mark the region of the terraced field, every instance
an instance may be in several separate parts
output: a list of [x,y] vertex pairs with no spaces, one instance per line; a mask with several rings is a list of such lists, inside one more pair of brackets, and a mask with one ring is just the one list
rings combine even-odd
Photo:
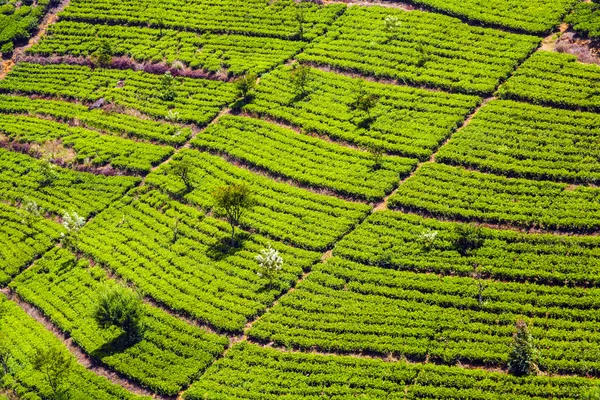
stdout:
[[29,399],[446,399],[597,399],[600,395],[600,87],[600,67],[552,50],[560,24],[570,23],[577,32],[593,39],[600,22],[596,6],[571,0],[358,1],[232,0],[111,0],[7,1],[0,4],[0,51],[3,57],[0,93],[0,400]]

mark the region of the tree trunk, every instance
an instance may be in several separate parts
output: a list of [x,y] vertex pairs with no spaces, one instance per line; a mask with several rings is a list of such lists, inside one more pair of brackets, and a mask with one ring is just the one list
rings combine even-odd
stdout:
[[235,226],[232,222],[231,226],[232,228],[231,242],[231,246],[232,248],[235,247]]

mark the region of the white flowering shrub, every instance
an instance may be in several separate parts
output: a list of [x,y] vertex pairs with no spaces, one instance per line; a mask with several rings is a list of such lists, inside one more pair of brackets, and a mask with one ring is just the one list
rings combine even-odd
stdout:
[[391,15],[387,15],[384,21],[385,23],[385,30],[390,34],[395,34],[396,31],[400,28],[401,24],[401,23],[397,17]]
[[63,244],[69,246],[75,238],[79,231],[85,224],[85,219],[74,212],[65,212],[62,219],[62,223],[63,227],[67,230],[67,233],[62,233]]
[[419,235],[419,239],[423,246],[428,250],[430,250],[434,245],[438,235],[438,231],[430,230],[432,229],[426,229]]
[[269,244],[266,248],[260,251],[260,254],[255,257],[261,269],[261,271],[257,273],[259,277],[263,277],[267,279],[271,282],[279,273],[282,269],[284,261],[277,250],[275,249]]
[[63,227],[70,233],[76,233],[83,227],[85,223],[85,219],[77,214],[76,212],[66,212],[63,216],[62,223]]
[[23,202],[23,210],[26,212],[21,214],[23,217],[22,223],[29,225],[27,226],[32,226],[34,222],[40,218],[44,213],[44,209],[39,206],[36,202],[28,199]]

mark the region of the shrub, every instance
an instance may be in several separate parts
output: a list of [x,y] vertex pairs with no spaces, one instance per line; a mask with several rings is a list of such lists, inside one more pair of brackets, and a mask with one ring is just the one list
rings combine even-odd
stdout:
[[463,256],[470,255],[471,252],[483,246],[485,240],[481,233],[481,228],[475,225],[471,224],[460,224],[455,227],[456,238],[454,244],[456,250]]
[[105,328],[112,326],[116,326],[124,331],[126,344],[132,344],[136,343],[142,339],[145,329],[142,321],[143,315],[143,303],[140,295],[124,287],[117,285],[111,285],[105,287],[99,292],[96,307],[93,315],[100,327]]
[[538,370],[539,353],[533,342],[533,338],[528,329],[527,323],[523,320],[519,320],[516,324],[516,331],[513,337],[513,346],[509,358],[508,369],[510,373],[516,376],[524,376],[537,374]]
[[259,256],[258,254],[255,258],[259,265],[261,270],[258,274],[258,276],[265,278],[269,281],[270,287],[277,276],[278,276],[282,269],[283,263],[284,261],[277,250],[276,250],[269,244],[266,248],[261,250]]
[[3,44],[0,48],[0,52],[4,55],[10,55],[14,50],[14,46],[12,42],[10,42]]

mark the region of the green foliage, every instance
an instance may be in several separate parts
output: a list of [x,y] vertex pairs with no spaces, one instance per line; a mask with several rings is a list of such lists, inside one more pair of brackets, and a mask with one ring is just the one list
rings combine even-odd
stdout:
[[115,326],[123,330],[126,336],[126,343],[129,345],[137,343],[143,338],[145,327],[142,320],[144,315],[143,304],[140,295],[126,288],[119,285],[107,285],[99,291],[94,314],[94,318],[101,328],[107,328],[111,326]]
[[235,227],[239,225],[242,219],[252,207],[254,207],[256,203],[253,197],[251,189],[247,185],[241,184],[232,184],[234,185],[223,186],[216,189],[212,194],[214,201],[214,205],[217,211],[225,215],[231,227],[232,232],[230,244],[232,248],[235,246]]
[[100,40],[98,43],[97,50],[93,54],[93,59],[95,64],[100,67],[105,68],[110,67],[112,61],[113,51],[110,42],[106,40]]
[[359,81],[358,90],[357,90],[355,99],[350,105],[351,108],[355,110],[359,110],[367,114],[368,118],[371,118],[371,111],[377,104],[379,99],[378,95],[366,92],[363,81]]
[[[354,73],[359,73],[380,78],[390,78],[415,85],[423,85],[449,91],[476,94],[491,94],[502,80],[508,77],[519,64],[539,45],[541,38],[532,36],[515,34],[471,25],[455,18],[428,12],[414,11],[408,12],[387,7],[371,6],[367,7],[349,7],[333,24],[324,35],[313,40],[297,58],[299,62],[319,64]],[[388,30],[390,25],[395,26],[392,33]],[[423,51],[418,51],[420,45]]]
[[[142,306],[142,323],[145,329],[143,339],[131,344],[122,328],[115,326],[99,327],[92,312],[97,308],[96,298],[109,288],[108,283],[117,284],[108,278],[105,270],[97,265],[93,268],[85,258],[77,260],[73,254],[63,248],[55,248],[47,253],[29,269],[14,280],[11,286],[24,300],[40,309],[86,353],[94,360],[159,394],[176,395],[210,364],[215,357],[222,353],[227,343],[227,339],[190,324],[158,308],[146,304]],[[90,397],[75,397],[76,400]],[[189,280],[185,284],[189,289]],[[121,313],[116,309],[115,314]]]
[[[139,178],[120,176],[101,176],[88,173],[74,171],[59,167],[48,167],[47,163],[22,154],[0,149],[0,165],[2,165],[3,180],[0,180],[0,192],[4,194],[2,199],[20,203],[24,198],[34,201],[48,212],[55,215],[63,215],[65,210],[72,210],[85,218],[102,210],[139,182]],[[40,185],[48,180],[45,172],[49,169],[54,177],[51,185]]]
[[[306,351],[366,353],[406,358],[412,361],[454,365],[458,362],[506,368],[512,348],[511,339],[515,320],[525,317],[536,322],[532,332],[544,350],[539,366],[547,371],[569,374],[583,374],[600,369],[600,362],[595,355],[600,349],[600,344],[593,342],[598,315],[595,311],[600,297],[600,289],[516,282],[505,282],[477,277],[472,264],[464,276],[433,274],[428,267],[437,256],[434,249],[420,258],[379,247],[380,254],[392,254],[390,265],[378,263],[371,266],[349,261],[337,256],[337,245],[332,259],[314,266],[311,273],[254,324],[247,335],[260,343],[274,343],[278,346]],[[376,247],[377,237],[355,248]],[[452,269],[456,253],[445,262]],[[511,258],[504,263],[513,263]]]
[[247,163],[281,176],[287,177],[304,185],[331,190],[341,194],[373,201],[379,200],[392,191],[397,184],[398,178],[407,176],[417,164],[417,160],[395,156],[384,156],[382,147],[377,147],[371,154],[307,135],[300,135],[296,132],[270,123],[251,118],[227,115],[221,117],[218,122],[208,127],[203,133],[192,140],[192,145],[200,149],[208,149],[221,153],[226,153]]
[[130,4],[125,4],[118,0],[104,0],[100,2],[73,2],[61,15],[61,19],[72,21],[89,22],[106,25],[124,24],[124,20],[130,25],[147,25],[149,21],[163,20],[154,24],[184,31],[200,31],[216,33],[226,32],[241,35],[279,38],[284,39],[297,39],[299,27],[298,20],[298,9],[302,9],[304,15],[303,32],[303,39],[311,40],[324,32],[327,27],[346,8],[342,3],[322,6],[306,1],[299,5],[293,0],[279,0],[268,2],[261,0],[229,0],[225,2],[214,2],[182,3],[177,0],[167,0],[158,2],[151,0],[143,0]]
[[[6,388],[9,394],[15,393],[20,399],[44,399],[48,400],[53,398],[53,392],[43,371],[58,372],[66,365],[70,363],[72,367],[63,375],[50,374],[59,379],[53,381],[59,384],[58,390],[68,389],[69,399],[126,400],[142,399],[120,386],[112,383],[106,378],[98,375],[77,363],[74,357],[56,336],[27,314],[15,303],[11,301],[5,301],[5,311],[0,320],[1,331],[0,336],[5,338],[3,342],[10,353],[9,364],[9,373],[0,380],[0,393]],[[48,359],[48,364],[44,363],[42,370],[34,368],[33,362],[36,354],[50,353],[51,357],[41,357]],[[9,396],[10,400],[15,399]]]
[[509,178],[437,163],[425,164],[410,178],[401,185],[399,189],[390,199],[389,208],[424,212],[437,217],[505,224],[528,228],[556,229],[574,232],[591,232],[600,227],[600,204],[598,200],[600,189],[580,186],[571,189],[568,184],[523,179]]
[[583,184],[600,182],[600,149],[597,145],[600,141],[600,116],[594,113],[558,109],[507,100],[495,100],[485,105],[467,126],[454,136],[451,141],[436,154],[436,161],[453,165],[459,165],[505,176]]
[[600,39],[600,17],[599,0],[593,0],[590,2],[580,2],[575,6],[574,11],[565,18],[565,22],[571,25],[574,30],[583,36],[596,40]]
[[483,3],[476,0],[413,0],[416,4],[425,6],[446,14],[456,16],[469,21],[482,23],[486,25],[497,26],[534,34],[542,34],[547,33],[561,22],[562,18],[570,9],[576,1],[572,0],[557,0],[550,2],[543,0],[532,0],[525,3],[519,0],[488,0]]
[[454,245],[457,251],[464,257],[470,255],[475,251],[484,245],[485,241],[481,231],[481,227],[471,224],[458,224],[455,228],[455,232],[456,238],[454,242]]
[[[47,144],[53,140],[60,141],[60,148],[64,147],[72,149],[76,153],[75,160],[67,159],[68,163],[84,164],[89,163],[95,166],[100,166],[110,163],[113,167],[134,173],[146,173],[150,171],[153,165],[157,165],[173,153],[173,147],[156,145],[108,135],[101,134],[93,130],[75,127],[41,118],[26,116],[3,115],[0,124],[0,130],[13,141],[26,142],[42,145]],[[47,178],[43,183],[49,185],[53,182],[51,170],[47,169],[43,172]],[[53,154],[52,159],[63,159],[60,154],[57,156]]]
[[299,63],[295,63],[293,67],[290,74],[291,83],[294,89],[294,93],[296,94],[296,97],[300,99],[308,95],[308,89],[309,85],[312,80],[312,72],[310,67]]
[[11,55],[14,50],[14,46],[12,42],[10,42],[3,44],[0,48],[0,53],[4,54],[3,55],[7,56]]
[[41,373],[45,381],[51,389],[50,400],[66,400],[70,399],[70,389],[68,385],[69,376],[72,372],[73,366],[73,357],[67,353],[58,345],[51,345],[44,348],[38,348],[33,357],[32,363],[34,369]]
[[253,73],[248,73],[235,80],[235,85],[238,92],[238,96],[242,101],[246,102],[252,99],[256,87],[257,75]]
[[[226,245],[231,234],[227,222],[207,216],[192,207],[183,205],[166,195],[153,191],[132,202],[120,202],[93,219],[83,231],[78,244],[81,250],[119,275],[126,276],[147,296],[162,304],[223,331],[239,333],[250,318],[262,312],[306,270],[319,259],[320,253],[299,249],[273,241],[273,246],[286,261],[283,269],[271,288],[264,289],[264,282],[257,274],[259,267],[254,257],[270,242],[260,235],[244,233],[244,240],[236,250]],[[173,243],[171,234],[177,222],[177,241]],[[140,246],[147,248],[148,252],[139,252]],[[133,238],[124,243],[122,237]],[[124,214],[127,218],[126,223],[122,223]],[[139,268],[140,263],[144,265],[144,269]],[[89,336],[96,337],[90,331]]]
[[[221,158],[194,150],[184,149],[173,156],[173,162],[188,157],[193,164],[192,177],[193,181],[202,180],[202,184],[184,196],[184,201],[208,211],[213,210],[215,204],[211,193],[220,187],[229,185],[240,184],[251,186],[257,206],[248,211],[248,217],[243,222],[243,227],[250,229],[264,236],[271,237],[304,249],[324,251],[338,238],[360,221],[371,209],[370,205],[351,202],[292,186],[233,165]],[[168,164],[160,167],[146,178],[147,184],[175,197],[185,190],[185,186],[178,177],[174,175]]]
[[177,93],[175,89],[175,86],[177,82],[175,78],[168,70],[166,73],[161,76],[157,91],[157,97],[164,101],[170,102],[175,100]]
[[15,1],[11,1],[7,5],[1,6],[7,2],[5,1],[0,2],[0,51],[4,54],[12,53],[13,44],[19,41],[23,41],[29,39],[35,29],[36,30],[38,25],[51,6],[56,5],[59,0],[39,0],[34,5],[32,0],[24,0],[19,8],[15,8]]
[[178,160],[174,161],[171,169],[176,176],[181,179],[181,181],[185,184],[186,190],[185,194],[193,189],[193,184],[192,179],[190,174],[192,171],[193,165],[189,159],[184,157]]
[[[313,68],[311,72],[311,81],[308,88],[311,94],[303,99],[297,99],[291,77],[292,67],[283,66],[262,77],[256,91],[255,99],[243,109],[249,112],[279,120],[300,128],[305,132],[317,136],[326,136],[334,140],[349,142],[359,147],[374,145],[383,147],[387,152],[425,161],[480,102],[479,97],[420,89],[404,86],[371,82]],[[371,109],[372,122],[364,125],[365,117],[362,113],[354,111],[351,105],[356,101],[357,91],[362,86],[365,93],[378,96],[377,105]]]
[[372,214],[358,227],[336,244],[336,254],[350,260],[368,265],[381,265],[379,261],[384,255],[388,258],[385,267],[400,270],[468,277],[472,276],[474,265],[479,265],[483,277],[501,281],[522,282],[536,282],[551,286],[600,286],[600,237],[592,236],[539,234],[525,233],[509,230],[483,228],[481,233],[486,239],[478,250],[461,257],[455,246],[457,227],[463,223],[449,222],[386,210]]
[[600,111],[600,82],[597,77],[600,76],[600,66],[591,64],[578,63],[576,56],[562,53],[546,51],[538,51],[522,64],[508,81],[500,87],[498,94],[500,98],[504,99],[522,101],[535,104],[542,104],[560,108],[565,108],[595,112]]
[[38,203],[29,199],[22,201],[20,207],[16,207],[5,204],[0,204],[0,240],[3,244],[0,248],[0,286],[9,282],[13,276],[17,275],[26,265],[39,255],[44,253],[53,246],[61,234],[62,230],[60,225],[39,215],[40,207],[36,211],[33,205]]
[[[0,332],[0,382],[4,376],[10,373],[10,369],[11,353],[9,346],[8,339],[5,333]],[[0,320],[2,317],[2,305],[0,302]]]
[[[77,139],[70,140],[61,135],[56,135],[57,127],[68,132],[80,132],[74,136],[82,136],[86,139],[91,133],[88,129],[85,135],[81,135],[82,130],[75,130],[69,129],[63,124],[53,124],[48,121],[42,121],[31,117],[48,117],[89,128],[100,130],[105,133],[104,140],[99,139],[99,134],[93,140],[103,146],[93,146],[93,151],[103,155],[96,155],[105,159],[110,152],[106,153],[106,149],[138,148],[144,144],[139,142],[111,140],[109,136],[121,136],[172,145],[180,145],[187,141],[191,135],[191,129],[179,127],[169,124],[118,113],[114,111],[109,112],[99,109],[91,110],[86,106],[64,101],[33,99],[24,96],[6,95],[0,95],[0,112],[4,113],[3,120],[10,121],[29,122],[26,126],[41,136],[35,135],[36,139],[42,137],[40,132],[53,131],[52,137],[61,137],[63,141],[70,142],[81,153],[82,148],[86,148],[91,145],[89,140],[82,141],[82,146],[77,146]],[[4,124],[3,130],[6,135],[10,133],[23,137],[25,129],[19,129],[16,124]],[[129,162],[132,166],[136,160],[144,159],[145,153],[153,153],[147,150],[135,155]],[[9,114],[29,114],[29,118],[9,118]],[[92,158],[91,154],[83,152],[83,156]],[[122,143],[127,143],[127,145],[114,146]],[[127,157],[120,157],[121,161]],[[8,127],[13,127],[12,132]]]
[[364,81],[359,80],[357,85],[355,97],[352,103],[350,103],[350,108],[353,110],[357,110],[362,112],[366,114],[366,118],[358,124],[361,127],[368,128],[371,122],[373,121],[371,113],[372,109],[378,104],[379,100],[379,96],[373,93],[369,93],[366,91]]
[[[385,399],[397,394],[399,399],[474,399],[579,399],[582,393],[598,391],[598,380],[586,378],[536,376],[517,378],[501,373],[455,366],[442,366],[431,363],[408,363],[402,360],[387,362],[383,360],[339,355],[334,356],[300,352],[289,352],[244,342],[236,345],[227,352],[226,356],[216,362],[184,395],[185,400],[200,400],[218,398],[239,397],[268,399],[280,397],[282,393],[292,393],[299,398],[339,399]],[[243,388],[239,387],[241,376],[243,380]],[[597,399],[583,396],[583,399]]]
[[[152,27],[110,25],[64,20],[62,19],[49,27],[48,33],[29,49],[26,53],[44,56],[57,55],[91,56],[96,52],[98,38],[110,45],[113,55],[121,55],[130,57],[139,62],[161,62],[165,60],[172,65],[188,66],[194,69],[201,69],[211,73],[220,73],[224,71],[235,76],[242,76],[249,73],[264,73],[291,58],[305,46],[304,42],[263,36],[257,37],[240,34],[220,34],[206,33],[201,36],[194,32]],[[77,31],[77,35],[73,35],[73,31]]]
[[516,331],[513,337],[513,343],[511,352],[509,356],[508,367],[509,373],[518,376],[534,375],[538,373],[539,352],[534,343],[533,337],[530,333],[527,325],[524,320],[518,320],[515,325]]
[[[62,64],[44,65],[21,62],[17,64],[0,84],[1,91],[16,91],[22,94],[42,94],[47,96],[62,97],[88,102],[93,102],[101,98],[108,99],[113,104],[123,107],[136,109],[150,117],[166,119],[170,112],[177,112],[181,122],[193,122],[201,125],[206,124],[216,116],[221,108],[233,101],[236,96],[234,83],[196,78],[169,77],[168,75],[156,75],[140,71],[109,69],[94,69],[84,66]],[[174,95],[174,101],[165,101],[162,97],[169,98]],[[122,81],[124,86],[117,85]],[[175,86],[175,81],[180,82]]]

